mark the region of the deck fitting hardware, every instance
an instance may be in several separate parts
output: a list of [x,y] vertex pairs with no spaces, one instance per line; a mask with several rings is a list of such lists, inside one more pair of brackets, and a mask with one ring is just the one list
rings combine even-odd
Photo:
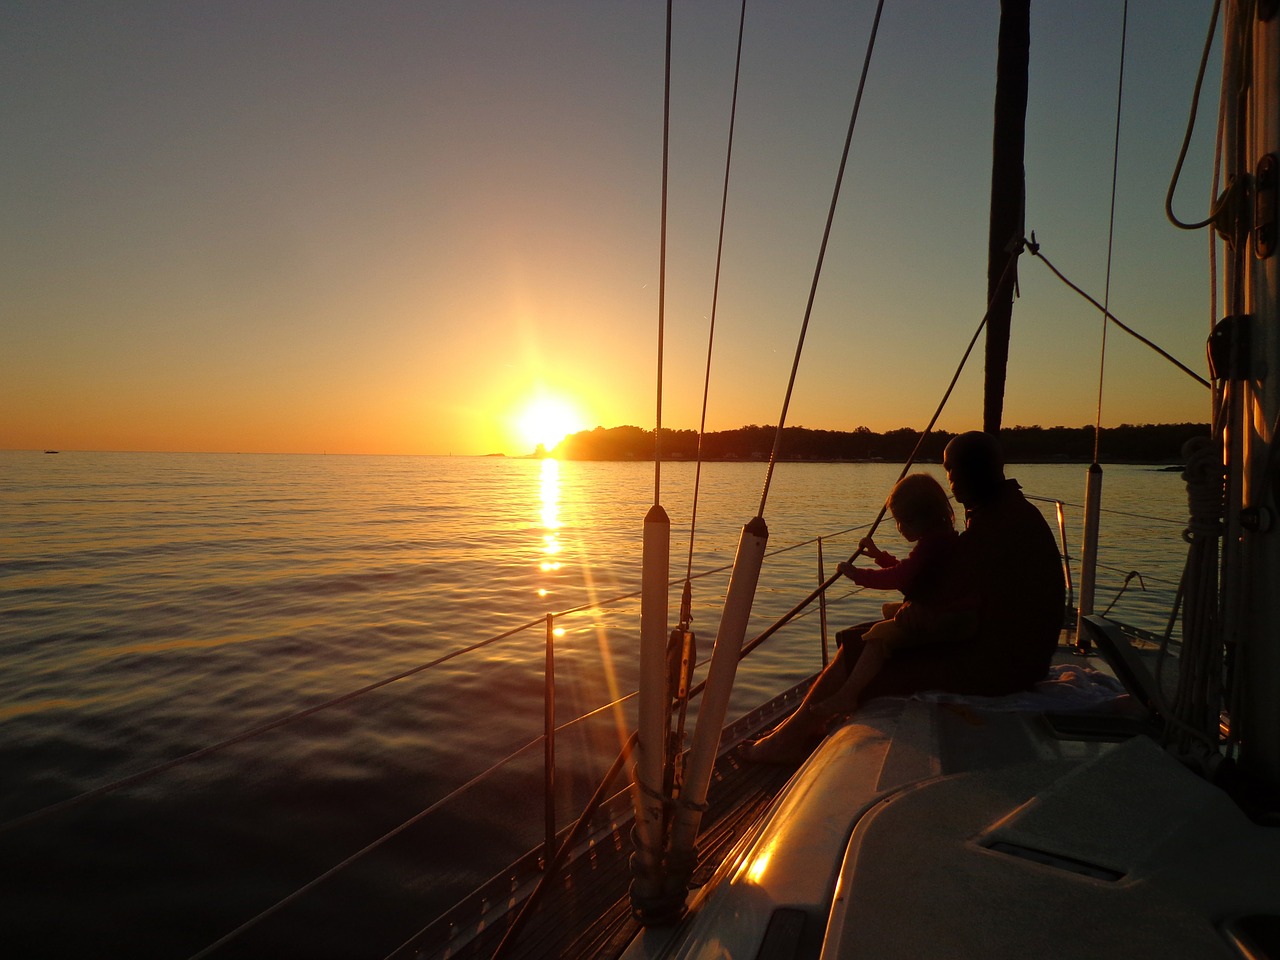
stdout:
[[1267,154],[1259,161],[1255,176],[1254,204],[1254,254],[1257,259],[1267,259],[1275,253],[1277,244],[1277,212],[1280,193],[1280,179],[1276,154]]
[[1218,322],[1207,341],[1207,353],[1211,380],[1237,380],[1246,379],[1250,366],[1250,329],[1252,314],[1238,314],[1225,317]]
[[1009,856],[1033,862],[1082,876],[1114,883],[1123,878],[1125,873],[1106,866],[1087,862],[1014,843],[1000,841],[987,845],[987,849]]
[[1253,532],[1265,533],[1270,531],[1273,525],[1273,514],[1267,507],[1244,507],[1240,512],[1240,524],[1243,529]]

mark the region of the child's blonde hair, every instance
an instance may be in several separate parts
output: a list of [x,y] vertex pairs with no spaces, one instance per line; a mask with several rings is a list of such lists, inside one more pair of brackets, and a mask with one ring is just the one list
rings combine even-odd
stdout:
[[895,485],[888,499],[888,506],[895,519],[928,527],[936,524],[954,528],[954,513],[948,496],[937,480],[927,473],[915,473],[905,477]]

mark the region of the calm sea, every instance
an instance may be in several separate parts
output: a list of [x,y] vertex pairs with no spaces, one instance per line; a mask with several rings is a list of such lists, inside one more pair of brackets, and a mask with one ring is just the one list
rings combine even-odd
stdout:
[[[188,957],[436,803],[438,811],[271,915],[214,956],[383,957],[440,911],[540,840],[541,750],[528,748],[496,778],[447,801],[461,785],[540,736],[547,614],[586,608],[555,619],[557,717],[561,723],[625,695],[635,686],[640,534],[655,491],[651,465],[505,459],[0,452],[0,820],[5,823],[336,698],[343,701],[99,797],[0,832],[0,935],[11,957]],[[828,571],[853,551],[901,468],[888,464],[781,464],[764,513],[772,534],[752,634],[798,602],[818,581],[819,535]],[[1162,629],[1180,572],[1185,501],[1179,475],[1147,467],[1108,467],[1097,606],[1110,604],[1128,571],[1139,571],[1112,614],[1150,629]],[[694,624],[702,658],[709,656],[737,537],[760,503],[763,464],[713,464],[704,466],[693,554]],[[570,821],[634,720],[630,701],[566,732],[558,745],[560,822]],[[732,711],[739,712],[821,666],[817,605],[744,663]],[[661,497],[672,521],[672,576],[684,578],[688,555],[693,465],[666,464]],[[1009,469],[1029,494],[1082,502],[1083,466],[1031,465]],[[871,615],[883,598],[847,585],[831,591],[831,630]],[[348,700],[344,696],[497,636],[499,640]],[[1078,557],[1082,511],[1068,505],[1068,553]],[[882,546],[902,549],[886,526]],[[1040,503],[1056,528],[1056,506]]]

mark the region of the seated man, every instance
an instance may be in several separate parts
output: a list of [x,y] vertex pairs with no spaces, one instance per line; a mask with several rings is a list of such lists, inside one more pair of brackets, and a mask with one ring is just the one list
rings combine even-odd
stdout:
[[[901,650],[886,661],[858,699],[862,701],[885,695],[905,695],[925,690],[996,696],[1028,689],[1046,675],[1063,621],[1065,592],[1061,561],[1053,535],[1039,510],[1024,498],[1016,481],[1005,478],[1003,461],[996,440],[985,433],[973,432],[954,437],[944,452],[944,464],[954,498],[966,508],[966,523],[948,569],[949,589],[976,607],[977,632],[967,638]],[[805,756],[815,735],[822,731],[832,717],[852,711],[858,704],[841,695],[863,645],[861,637],[873,624],[862,624],[838,633],[839,651],[815,682],[796,711],[770,735],[743,749],[746,759],[763,762],[794,762]]]

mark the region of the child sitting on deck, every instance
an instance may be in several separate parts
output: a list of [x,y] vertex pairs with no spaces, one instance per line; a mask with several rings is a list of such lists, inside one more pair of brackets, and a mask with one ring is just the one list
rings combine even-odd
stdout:
[[1003,459],[996,438],[974,431],[954,437],[944,450],[943,463],[955,500],[966,509],[965,529],[957,536],[955,550],[928,596],[913,594],[912,601],[923,612],[931,608],[944,619],[932,634],[937,641],[906,649],[886,661],[868,685],[851,698],[842,694],[868,645],[863,640],[874,624],[858,624],[836,634],[840,647],[807,692],[798,708],[767,736],[743,747],[742,756],[752,762],[792,764],[804,760],[833,716],[850,711],[861,697],[906,696],[926,690],[995,697],[1029,689],[1045,675],[1058,642],[1066,591],[1057,543],[1039,510],[1023,496],[1016,481],[1005,477]]
[[959,536],[954,527],[954,514],[947,494],[933,477],[924,473],[911,474],[896,483],[887,502],[902,537],[914,545],[907,557],[901,561],[879,548],[867,537],[861,545],[865,553],[880,569],[856,567],[846,561],[838,565],[839,572],[863,587],[902,591],[904,601],[882,605],[884,619],[872,626],[862,637],[866,647],[856,661],[845,685],[837,694],[811,708],[817,713],[833,716],[854,710],[864,689],[897,650],[964,637],[974,629],[974,618],[942,598],[943,582]]

